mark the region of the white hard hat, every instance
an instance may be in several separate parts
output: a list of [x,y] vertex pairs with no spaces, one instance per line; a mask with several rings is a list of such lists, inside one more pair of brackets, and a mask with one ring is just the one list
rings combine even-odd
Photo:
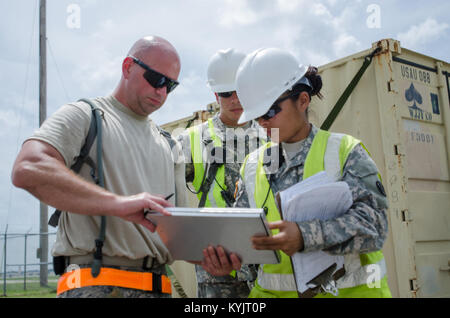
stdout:
[[207,84],[213,92],[217,93],[234,91],[236,90],[235,83],[235,76],[238,68],[240,64],[245,57],[245,54],[234,49],[227,49],[225,50],[220,50],[213,55],[210,59],[207,72],[207,77],[208,79]]
[[255,51],[248,55],[240,65],[236,75],[236,91],[239,99],[244,110],[239,120],[239,124],[255,119],[265,114],[270,108],[273,103],[286,91],[292,88],[305,74],[308,68],[298,63],[297,59],[293,55],[287,51],[276,48],[264,48]]

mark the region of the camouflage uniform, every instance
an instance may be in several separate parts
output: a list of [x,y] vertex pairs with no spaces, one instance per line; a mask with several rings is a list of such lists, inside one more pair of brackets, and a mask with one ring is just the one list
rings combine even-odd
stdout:
[[[220,138],[226,150],[225,173],[225,184],[227,191],[231,198],[234,198],[236,183],[239,179],[240,175],[240,168],[245,159],[246,155],[255,150],[261,145],[258,136],[265,136],[259,125],[253,121],[246,124],[245,126],[237,128],[241,132],[245,132],[246,140],[236,139],[235,129],[227,126],[222,122],[217,114],[212,119],[215,130],[215,134]],[[218,277],[209,274],[200,266],[196,266],[196,271],[198,286],[197,296],[201,298],[247,298],[252,287],[257,274],[257,269],[255,265],[243,265],[234,277],[230,275]],[[191,149],[189,134],[186,132],[179,136],[178,140],[182,145],[184,154],[186,161],[186,182],[192,182],[195,174],[194,165],[192,162]],[[208,126],[208,122],[201,124],[202,141],[207,145],[213,142]],[[237,134],[239,137],[243,134]]]
[[[58,295],[57,298],[171,298],[170,294],[127,288],[112,286],[88,286],[86,287],[78,288],[69,290]],[[154,273],[166,275],[165,265],[151,267],[153,268],[150,270]],[[133,267],[133,268],[121,266],[106,266],[108,267],[123,270],[127,270],[137,272],[143,272],[142,269]],[[90,267],[90,265],[79,265],[80,268],[85,268]]]
[[[323,250],[331,254],[340,255],[354,253],[366,253],[381,250],[388,233],[388,224],[386,212],[387,206],[387,199],[378,176],[377,167],[364,148],[359,144],[351,151],[343,168],[342,180],[348,184],[353,197],[353,205],[345,214],[337,218],[323,221],[315,220],[304,222],[297,222],[304,241],[304,252]],[[270,171],[265,167],[271,188],[274,194],[287,188],[302,180],[305,160],[318,129],[313,125],[309,136],[303,141],[301,149],[289,162],[281,149],[279,153],[279,168]],[[249,203],[245,185],[241,179],[238,185],[238,190],[235,207],[248,207]],[[278,148],[278,144],[271,148]],[[276,168],[278,165],[271,165]]]

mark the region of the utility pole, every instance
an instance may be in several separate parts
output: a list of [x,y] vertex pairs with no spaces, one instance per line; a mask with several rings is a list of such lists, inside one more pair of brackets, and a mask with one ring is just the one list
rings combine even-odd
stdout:
[[6,224],[6,227],[4,237],[4,252],[3,263],[4,261],[3,268],[3,296],[5,297],[7,296],[6,291],[6,285],[7,267],[7,238],[8,224]]
[[[47,88],[46,55],[46,0],[40,0],[40,8],[39,13],[40,17],[39,56],[39,125],[40,127],[47,117]],[[38,253],[38,257],[40,258],[40,286],[48,286],[48,211],[48,207],[44,203],[40,202],[40,241]]]

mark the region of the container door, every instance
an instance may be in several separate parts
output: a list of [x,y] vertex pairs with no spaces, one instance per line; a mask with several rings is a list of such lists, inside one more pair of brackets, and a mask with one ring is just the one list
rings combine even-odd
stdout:
[[450,255],[450,187],[448,134],[449,130],[449,113],[448,78],[442,72],[442,67],[438,69],[436,61],[403,49],[402,55],[393,58],[393,71],[396,78],[396,87],[397,93],[396,103],[401,119],[400,130],[403,140],[402,150],[406,158],[405,167],[407,182],[407,209],[402,211],[400,216],[409,227],[414,246],[414,254],[417,277],[410,280],[410,288],[412,293],[419,297],[450,297],[450,273],[449,269]]

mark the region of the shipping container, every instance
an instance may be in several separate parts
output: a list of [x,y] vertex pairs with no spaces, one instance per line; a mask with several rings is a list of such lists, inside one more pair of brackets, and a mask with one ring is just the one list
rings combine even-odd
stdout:
[[[438,60],[401,47],[400,42],[392,39],[385,39],[375,43],[369,49],[319,67],[323,82],[323,100],[314,98],[309,108],[309,118],[312,123],[320,127],[365,62],[367,67],[329,129],[330,131],[349,134],[361,140],[370,152],[380,171],[388,201],[389,234],[383,249],[387,265],[388,281],[393,297],[450,297],[450,127],[449,84],[450,66],[447,62]],[[176,262],[172,267],[190,296],[195,297],[196,284],[193,266],[184,262]],[[189,117],[164,125],[165,129],[172,131],[176,128],[189,126],[194,117],[198,124],[213,115],[212,108],[218,109],[208,105],[210,111],[200,111]],[[191,196],[191,204],[195,206],[197,197]]]
[[370,49],[319,67],[323,82],[323,100],[314,98],[309,110],[310,122],[320,126],[363,63],[375,49],[379,49],[329,130],[352,135],[362,141],[370,152],[380,171],[389,202],[389,236],[385,244],[384,252],[387,263],[388,281],[394,297],[450,297],[450,191],[449,164],[450,152],[449,64],[401,47],[400,42],[390,39],[375,42]]

